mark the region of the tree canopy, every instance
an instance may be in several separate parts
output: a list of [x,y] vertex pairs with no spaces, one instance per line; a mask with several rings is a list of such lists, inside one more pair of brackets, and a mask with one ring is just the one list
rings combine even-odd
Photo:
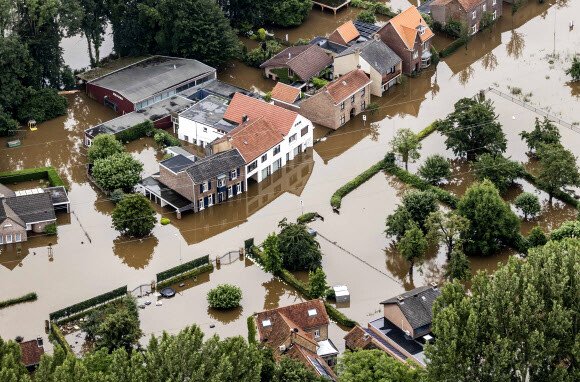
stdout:
[[573,153],[559,145],[542,145],[538,152],[540,159],[541,167],[538,179],[538,184],[548,192],[551,203],[554,193],[570,186],[580,186],[580,175],[577,163],[577,158]]
[[347,350],[340,359],[337,368],[340,374],[340,381],[345,382],[385,382],[389,381],[404,382],[418,382],[424,380],[425,372],[419,367],[411,363],[402,363],[390,356],[384,351],[376,349],[370,350],[359,350],[354,352]]
[[278,250],[282,253],[283,267],[291,271],[300,270],[314,270],[321,267],[322,255],[320,251],[320,246],[313,236],[308,233],[306,227],[300,224],[289,223],[285,217],[279,224],[281,231],[278,236]]
[[535,120],[535,128],[530,132],[522,131],[520,134],[521,138],[525,141],[530,151],[535,153],[541,146],[546,144],[550,145],[555,144],[560,144],[561,135],[558,128],[550,120],[546,118],[541,122],[537,117]]
[[387,228],[385,232],[388,237],[394,237],[399,241],[413,222],[424,232],[428,232],[425,226],[427,219],[431,213],[437,211],[439,207],[436,196],[431,192],[427,191],[412,190],[402,196],[401,205],[398,205],[393,214],[388,216],[386,224]]
[[566,70],[566,74],[571,76],[573,81],[579,81],[580,79],[580,60],[575,56],[572,63],[570,68]]
[[405,168],[408,169],[408,163],[410,159],[413,162],[420,157],[420,150],[422,146],[418,136],[409,129],[405,128],[397,131],[394,137],[390,142],[391,149],[402,157],[402,159],[405,164]]
[[464,242],[464,237],[469,227],[469,220],[466,218],[454,212],[445,213],[439,210],[430,214],[426,222],[427,234],[427,240],[437,243],[443,243],[446,248],[447,258],[449,259],[454,251],[462,250]]
[[439,154],[428,156],[425,161],[419,168],[418,171],[418,175],[425,180],[433,184],[437,184],[442,180],[446,178],[451,174],[450,165],[446,158]]
[[455,110],[447,116],[448,117],[439,124],[439,131],[447,137],[445,142],[447,149],[451,149],[456,155],[461,156],[473,157],[485,153],[501,153],[505,152],[507,145],[507,141],[503,132],[501,124],[497,121],[498,117],[494,110],[492,102],[488,100],[484,101],[480,101],[469,98],[462,98],[454,105]]
[[282,256],[278,248],[278,236],[273,233],[271,233],[262,244],[262,247],[265,258],[264,268],[267,272],[276,273],[280,271],[282,267]]
[[139,161],[133,158],[131,154],[123,152],[119,152],[100,159],[95,160],[91,172],[91,174],[97,184],[105,190],[124,189],[129,189],[136,185],[141,178],[141,173],[143,169],[143,164]]
[[493,154],[485,153],[480,156],[474,165],[475,169],[475,178],[481,181],[487,179],[491,181],[501,193],[504,193],[510,185],[514,183],[516,179],[523,176],[525,172],[524,166],[520,163],[504,157],[500,154]]
[[89,147],[88,152],[88,158],[90,163],[94,163],[97,159],[101,159],[105,158],[114,154],[121,153],[125,152],[125,148],[123,144],[115,138],[115,136],[111,134],[99,134],[93,139],[91,147]]
[[423,258],[428,247],[428,243],[423,233],[416,224],[412,224],[411,227],[406,230],[402,238],[397,244],[397,250],[400,252],[404,259],[410,262],[410,267],[409,274],[412,274],[415,261],[420,260]]
[[242,298],[242,292],[240,288],[236,286],[228,284],[221,284],[216,287],[210,290],[207,295],[207,299],[209,306],[213,308],[224,309],[230,309],[239,306],[239,303]]
[[328,289],[328,286],[326,282],[326,275],[322,269],[323,268],[318,268],[314,271],[309,271],[309,294],[312,299],[317,299],[323,297],[326,293]]
[[528,220],[528,217],[533,217],[537,215],[541,212],[541,206],[538,197],[534,194],[526,192],[521,193],[523,194],[518,195],[514,201],[514,206],[520,210],[524,215],[524,219]]
[[123,235],[141,237],[149,235],[157,222],[156,212],[151,205],[151,202],[144,196],[140,194],[129,194],[124,196],[122,200],[117,203],[112,213],[113,227]]

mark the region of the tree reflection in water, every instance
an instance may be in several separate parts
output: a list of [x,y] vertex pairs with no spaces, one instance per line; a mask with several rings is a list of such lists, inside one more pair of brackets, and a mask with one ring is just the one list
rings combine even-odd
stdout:
[[521,57],[522,54],[525,47],[525,42],[523,34],[512,29],[510,41],[507,43],[506,48],[508,55],[509,55],[517,59]]
[[490,52],[483,56],[482,60],[482,64],[485,69],[492,71],[497,67],[498,63],[498,61],[496,55],[492,52]]
[[149,236],[142,239],[128,238],[119,235],[117,238],[113,240],[113,251],[115,255],[121,259],[123,263],[134,269],[144,269],[149,263],[159,242],[156,236]]

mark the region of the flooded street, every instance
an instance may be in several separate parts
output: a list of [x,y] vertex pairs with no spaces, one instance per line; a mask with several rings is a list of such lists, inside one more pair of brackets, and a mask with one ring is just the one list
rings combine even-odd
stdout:
[[[26,131],[21,147],[7,148],[5,138],[0,138],[0,171],[53,165],[68,187],[72,214],[58,214],[58,237],[36,234],[23,244],[19,254],[14,244],[3,247],[0,256],[0,286],[6,299],[36,291],[39,300],[0,310],[0,337],[33,337],[44,331],[44,322],[50,312],[127,284],[129,289],[153,281],[156,273],[209,253],[211,259],[242,247],[245,239],[252,237],[260,244],[284,216],[292,220],[304,212],[316,211],[326,219],[310,225],[319,232],[325,270],[329,285],[348,285],[352,302],[338,309],[363,325],[379,313],[380,301],[429,282],[441,282],[446,261],[444,252],[432,247],[421,268],[416,267],[412,279],[408,274],[409,266],[384,236],[386,216],[394,211],[406,186],[382,171],[343,199],[340,214],[333,213],[328,201],[335,190],[383,157],[396,129],[406,127],[418,132],[438,118],[445,118],[460,97],[470,97],[491,86],[509,94],[508,86],[521,88],[532,106],[542,108],[568,122],[580,122],[580,83],[570,84],[565,74],[580,40],[580,28],[569,30],[568,20],[580,13],[580,2],[551,0],[541,4],[529,2],[512,17],[510,7],[504,4],[503,16],[492,30],[479,33],[463,48],[440,62],[436,70],[432,67],[390,90],[383,98],[374,98],[381,108],[364,123],[360,116],[334,132],[317,126],[314,138],[328,137],[260,184],[253,184],[246,193],[196,214],[186,214],[178,221],[171,210],[154,205],[160,217],[171,218],[171,225],[156,225],[152,236],[140,240],[120,238],[111,225],[112,203],[87,180],[85,173],[87,161],[82,143],[84,129],[115,117],[115,113],[80,93],[69,97],[69,114],[40,125],[36,132]],[[198,277],[198,281],[188,283],[178,296],[159,307],[152,306],[141,312],[142,328],[147,335],[167,330],[173,332],[197,322],[205,333],[224,336],[247,333],[246,318],[252,313],[302,301],[302,297],[245,258]],[[532,129],[537,114],[489,91],[485,97],[492,98],[509,143],[506,154],[534,169],[518,133]],[[277,36],[288,33],[290,41],[326,34],[361,11],[352,7],[335,15],[314,9],[303,26],[286,31],[275,30]],[[258,92],[269,92],[276,83],[263,78],[261,71],[235,62],[217,74],[219,79]],[[242,307],[226,315],[208,310],[205,298],[207,291],[223,281],[240,286],[243,291]],[[538,192],[544,209],[537,219],[522,223],[523,234],[539,223],[548,231],[575,217],[578,211],[556,200],[549,207],[546,193]],[[144,176],[158,171],[159,154],[151,137],[130,143],[126,149],[144,163]],[[461,196],[472,181],[472,167],[463,161],[454,161],[454,177],[445,188]],[[453,159],[453,154],[445,149],[444,137],[436,133],[423,140],[422,159],[408,167],[412,173],[428,155],[439,153]],[[513,252],[507,249],[489,258],[471,258],[472,270],[493,269]],[[580,135],[560,125],[563,145],[580,156]],[[504,195],[510,202],[522,191],[535,192],[529,184],[521,180]],[[342,348],[344,331],[334,324],[329,331],[334,344]],[[392,8],[406,8],[406,1],[396,1]]]

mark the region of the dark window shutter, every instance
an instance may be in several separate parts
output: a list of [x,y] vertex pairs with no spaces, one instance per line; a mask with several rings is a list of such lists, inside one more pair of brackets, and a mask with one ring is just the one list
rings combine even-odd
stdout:
[[204,199],[204,207],[207,207],[208,205],[208,196],[205,196]]
[[208,181],[208,190],[211,190],[211,184],[213,183],[210,181],[212,180]]
[[241,185],[241,191],[243,194],[244,190],[244,183],[242,180]]
[[201,208],[201,200],[198,200],[197,204],[198,210]]
[[200,194],[203,193],[203,184],[200,184],[199,188],[200,190]]
[[236,185],[233,185],[232,190],[233,195],[235,196],[237,193],[237,189]]
[[231,182],[232,178],[232,173],[230,170],[229,175],[229,179]]
[[240,175],[240,168],[237,168],[237,177],[241,176]]

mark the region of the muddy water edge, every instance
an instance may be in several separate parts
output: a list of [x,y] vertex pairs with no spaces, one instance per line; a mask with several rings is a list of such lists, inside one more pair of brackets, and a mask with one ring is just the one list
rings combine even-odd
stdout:
[[[21,252],[13,246],[5,246],[0,257],[0,285],[7,299],[33,291],[39,293],[37,301],[0,310],[0,334],[3,338],[32,337],[42,333],[47,313],[126,284],[131,288],[153,280],[157,272],[206,254],[214,257],[239,248],[245,239],[253,236],[260,243],[283,217],[294,219],[304,211],[317,211],[326,218],[311,225],[322,234],[323,265],[331,285],[346,284],[351,291],[352,302],[338,308],[363,325],[379,312],[378,301],[427,282],[441,280],[446,260],[440,249],[432,248],[421,270],[416,270],[412,280],[408,275],[408,267],[383,235],[385,217],[394,210],[405,188],[398,180],[380,173],[344,199],[340,214],[333,214],[329,205],[330,196],[340,186],[383,157],[396,128],[407,127],[418,132],[437,118],[444,118],[459,98],[472,95],[491,85],[509,94],[508,86],[521,88],[531,104],[545,108],[569,122],[580,121],[578,85],[568,83],[564,72],[580,39],[579,29],[569,30],[566,22],[553,24],[554,18],[564,19],[566,14],[580,14],[580,3],[548,1],[541,5],[531,1],[512,17],[509,7],[504,6],[504,14],[493,30],[480,33],[463,49],[441,62],[436,71],[432,66],[415,78],[410,78],[379,99],[380,109],[365,122],[359,117],[336,132],[317,126],[315,136],[328,138],[260,184],[251,186],[247,193],[198,214],[188,214],[178,221],[169,209],[154,206],[160,216],[171,218],[172,224],[155,228],[151,237],[138,240],[120,238],[111,226],[110,216],[113,205],[86,180],[86,152],[82,146],[82,132],[86,128],[115,117],[115,113],[80,94],[69,96],[70,106],[66,116],[41,124],[37,132],[27,132],[21,147],[6,149],[6,139],[0,139],[0,171],[53,165],[68,186],[73,214],[60,216],[58,237],[37,235],[21,245]],[[215,270],[198,286],[192,286],[171,302],[140,315],[147,335],[166,329],[174,331],[197,322],[207,333],[212,322],[220,335],[245,334],[245,318],[252,313],[301,300],[291,288],[275,280],[245,259]],[[535,114],[502,98],[492,96],[509,140],[508,155],[523,162],[528,161],[517,133],[531,127]],[[205,290],[225,281],[242,286],[244,294],[241,311],[222,317],[207,310]],[[220,79],[255,91],[268,92],[275,84],[263,78],[260,71],[236,62],[217,74]],[[289,39],[326,34],[350,17],[341,12],[336,16],[313,10],[309,16],[323,19],[288,31]],[[142,139],[128,144],[128,150],[145,163],[145,176],[157,170],[158,154],[151,139]],[[538,222],[550,229],[573,214],[564,206],[545,209],[538,221],[523,225],[523,233]],[[471,260],[473,269],[494,269],[498,261],[505,261],[510,252],[506,250],[491,257]],[[446,153],[443,138],[433,135],[424,141],[423,157],[435,152]],[[579,156],[578,134],[561,127],[564,143]],[[339,346],[342,330],[332,327],[331,338]],[[554,51],[554,43],[544,31],[556,31],[555,59],[547,56]],[[508,192],[508,201],[530,186],[522,184],[520,188]],[[453,191],[460,195],[465,190],[458,186]],[[458,162],[456,172],[463,172]]]

